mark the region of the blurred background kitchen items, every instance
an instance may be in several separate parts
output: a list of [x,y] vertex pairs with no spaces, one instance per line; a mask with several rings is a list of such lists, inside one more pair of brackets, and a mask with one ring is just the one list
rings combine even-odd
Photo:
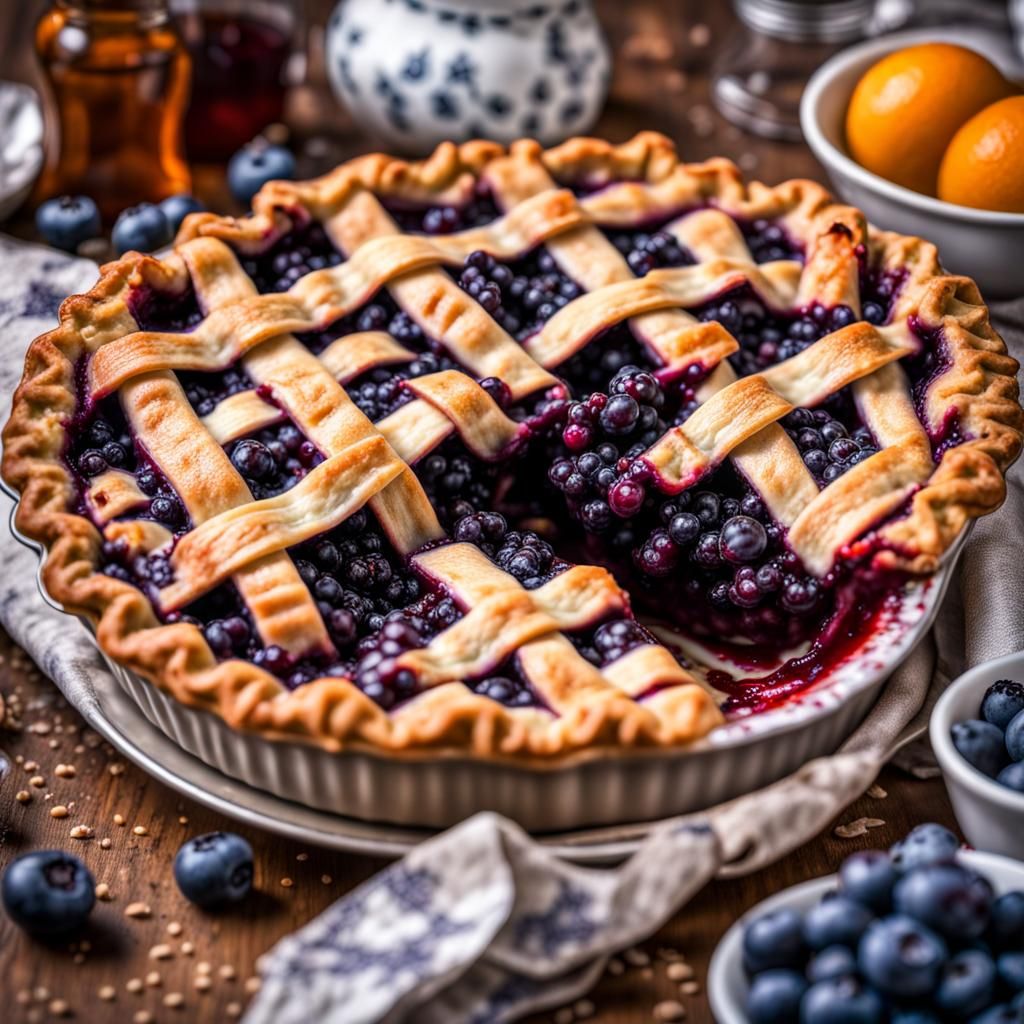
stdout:
[[0,82],[0,221],[12,214],[26,198],[40,170],[43,160],[43,123],[41,107],[35,91],[28,86],[9,82]]
[[548,146],[591,128],[600,113],[610,82],[610,54],[590,0],[493,0],[485,5],[472,0],[342,0],[329,20],[326,42],[326,67],[336,93],[362,128],[391,149],[423,154],[443,140],[484,137],[503,142],[530,135]]

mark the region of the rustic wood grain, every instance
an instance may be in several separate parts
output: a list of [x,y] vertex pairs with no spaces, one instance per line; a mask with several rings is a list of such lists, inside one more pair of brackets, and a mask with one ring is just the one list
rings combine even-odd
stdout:
[[[22,731],[0,733],[0,743],[12,762],[10,774],[0,781],[0,868],[25,850],[59,846],[80,855],[113,898],[98,903],[90,924],[75,945],[43,945],[25,936],[0,915],[0,967],[5,1003],[0,1018],[14,1022],[48,1020],[63,1012],[90,1024],[144,1020],[217,1024],[238,1014],[249,996],[258,955],[381,867],[383,861],[323,851],[242,827],[183,799],[123,761],[90,732],[6,637],[0,637],[0,694],[20,694],[24,710]],[[598,9],[617,51],[613,95],[596,131],[618,142],[643,127],[665,131],[692,160],[720,154],[736,159],[748,174],[772,183],[794,176],[821,177],[821,170],[805,146],[763,143],[724,123],[709,106],[708,69],[715,53],[734,26],[728,5],[697,2],[599,0]],[[614,974],[608,973],[575,1016],[604,1024],[648,1023],[659,1000],[681,1000],[693,1022],[712,1021],[702,986],[710,953],[726,928],[754,903],[790,884],[832,871],[853,850],[891,843],[915,824],[929,819],[954,824],[940,781],[917,782],[887,769],[880,781],[889,797],[865,796],[841,816],[842,823],[866,816],[886,823],[859,839],[841,840],[830,829],[773,867],[744,879],[711,885]],[[187,836],[226,827],[245,834],[257,851],[256,897],[237,910],[214,916],[190,907],[176,890],[170,873],[174,854]],[[311,61],[310,82],[291,98],[288,121],[308,160],[329,164],[370,147],[329,94],[319,60]],[[35,82],[30,41],[32,26],[43,2],[0,5],[0,60],[5,76]],[[680,951],[693,967],[699,992],[682,994],[658,950]],[[229,206],[219,168],[198,171],[195,188],[212,208]],[[307,5],[313,43],[332,3],[310,0]],[[134,901],[149,905],[149,917],[128,918],[124,910]],[[25,215],[8,229],[31,238],[31,220]],[[94,829],[93,839],[75,840],[69,834],[76,824]],[[150,959],[151,949],[168,944],[169,959]],[[74,764],[74,777],[58,777],[56,764]],[[70,809],[67,818],[50,816],[57,804]],[[112,1003],[99,996],[105,985],[116,992]],[[182,1006],[166,1007],[164,1000],[179,993]],[[533,1024],[557,1019],[549,1013],[533,1017]],[[128,991],[132,979],[142,980],[142,992]],[[30,803],[15,800],[21,789],[31,793]],[[196,988],[196,978],[210,978],[206,991]],[[39,788],[28,783],[36,773],[45,781]],[[152,971],[158,984],[145,982]]]

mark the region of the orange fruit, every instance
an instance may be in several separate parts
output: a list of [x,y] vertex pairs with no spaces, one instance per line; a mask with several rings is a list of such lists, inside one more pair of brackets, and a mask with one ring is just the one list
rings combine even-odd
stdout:
[[962,126],[952,139],[942,160],[938,182],[938,194],[940,199],[961,205],[996,211],[1024,213],[1024,96],[1018,95],[995,102],[975,115]]
[[962,124],[979,111],[1014,91],[998,69],[976,51],[948,43],[929,43],[903,49],[886,56],[865,73],[856,86],[847,111],[846,134],[850,155],[865,168],[895,183],[925,194],[935,195],[939,167],[948,144]]

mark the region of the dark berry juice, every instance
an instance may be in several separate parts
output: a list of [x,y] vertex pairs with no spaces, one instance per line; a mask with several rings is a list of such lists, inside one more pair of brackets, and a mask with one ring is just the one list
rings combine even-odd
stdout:
[[193,58],[192,96],[185,123],[186,151],[191,160],[215,162],[225,160],[270,124],[281,120],[285,95],[285,68],[291,49],[291,16],[285,3],[274,10],[258,5],[252,15],[204,10],[179,15],[179,28]]

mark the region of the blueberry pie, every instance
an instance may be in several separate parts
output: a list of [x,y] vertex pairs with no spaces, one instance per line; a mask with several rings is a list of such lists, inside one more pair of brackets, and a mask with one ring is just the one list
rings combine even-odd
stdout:
[[[444,145],[422,164],[376,155],[354,160],[317,181],[266,185],[243,220],[193,213],[165,260],[132,253],[105,267],[94,290],[63,303],[59,328],[33,342],[5,435],[4,478],[21,493],[17,526],[46,547],[45,586],[68,609],[91,619],[106,655],[192,706],[217,712],[236,728],[339,747],[400,751],[434,748],[547,760],[574,750],[679,746],[705,735],[730,714],[751,713],[810,683],[871,626],[908,577],[930,573],[970,519],[997,508],[1022,436],[1015,370],[971,280],[944,274],[931,244],[875,230],[813,183],[746,184],[731,163],[681,164],[668,140],[648,132],[621,146],[580,138],[545,152],[536,143]],[[736,670],[708,672],[693,651],[707,649]]]

